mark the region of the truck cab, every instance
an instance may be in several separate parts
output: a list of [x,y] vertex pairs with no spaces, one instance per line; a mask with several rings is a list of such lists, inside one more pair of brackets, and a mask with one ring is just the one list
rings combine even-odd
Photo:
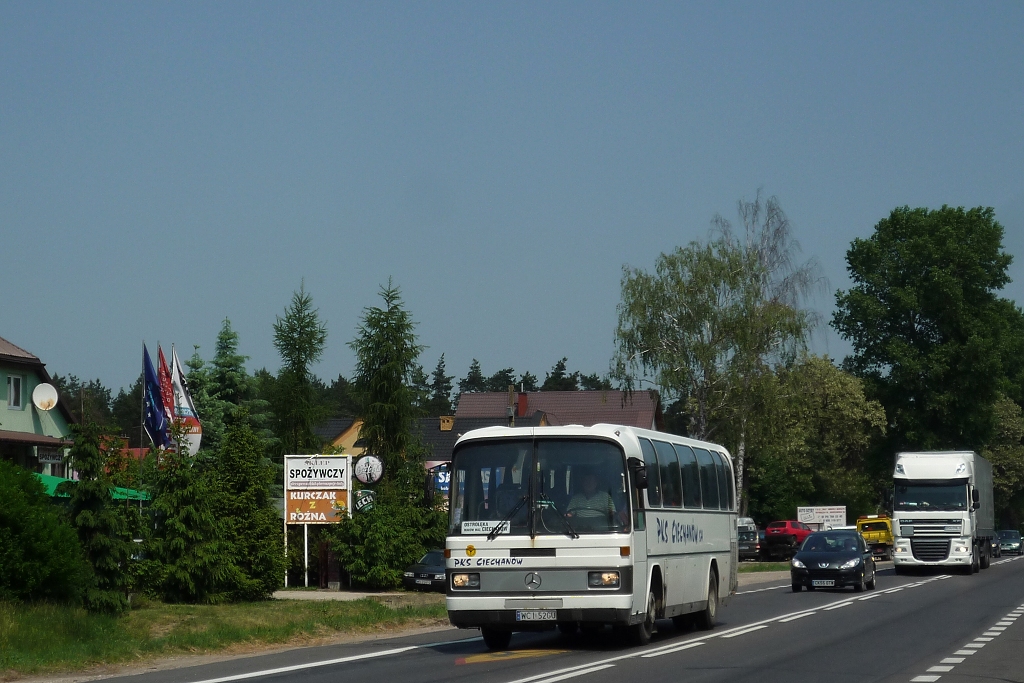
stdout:
[[892,525],[892,521],[888,515],[870,515],[860,516],[857,521],[856,528],[864,538],[874,557],[891,561],[894,541]]

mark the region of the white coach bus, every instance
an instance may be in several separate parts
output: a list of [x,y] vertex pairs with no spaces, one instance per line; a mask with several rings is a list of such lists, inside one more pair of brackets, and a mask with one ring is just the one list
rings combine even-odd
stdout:
[[622,426],[602,424],[592,426],[489,428],[468,432],[457,441],[451,462],[450,525],[445,551],[448,577],[446,606],[453,626],[480,629],[489,649],[507,649],[513,632],[557,628],[564,632],[609,624],[643,645],[650,640],[656,619],[671,618],[679,625],[693,620],[699,628],[712,629],[719,603],[736,591],[738,561],[736,499],[731,459],[724,447],[664,433]]

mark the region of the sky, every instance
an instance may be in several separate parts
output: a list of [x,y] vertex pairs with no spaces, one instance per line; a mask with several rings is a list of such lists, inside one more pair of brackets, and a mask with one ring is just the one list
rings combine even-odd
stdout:
[[[328,329],[327,348],[314,372],[326,379],[353,373],[352,341],[364,307],[378,305],[380,286],[393,279],[415,321],[428,373],[444,352],[449,374],[462,378],[475,357],[486,375],[509,366],[541,377],[564,355],[570,371],[606,373],[612,353],[623,266],[651,270],[659,254],[707,237],[715,214],[735,221],[737,200],[775,195],[790,219],[804,259],[815,259],[827,284],[808,305],[830,320],[836,290],[848,287],[845,250],[897,206],[992,206],[1005,229],[1004,248],[1016,257],[1004,296],[1024,303],[1024,2],[790,3],[367,3],[153,2],[57,3],[32,1],[0,3],[0,336],[40,356],[51,372],[99,379],[116,391],[139,376],[142,341],[210,358],[221,322],[229,318],[252,368],[279,369],[272,326],[303,282]],[[824,325],[812,339],[812,351],[842,358],[849,345]]]

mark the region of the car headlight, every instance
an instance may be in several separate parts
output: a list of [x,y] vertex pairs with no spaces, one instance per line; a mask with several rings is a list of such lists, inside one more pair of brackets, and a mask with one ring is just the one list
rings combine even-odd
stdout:
[[442,580],[445,578],[445,574],[441,573],[442,574],[435,574],[434,577],[435,580]]
[[452,575],[452,587],[458,589],[472,589],[479,588],[480,584],[480,577],[479,573],[458,573]]
[[593,571],[588,573],[588,586],[592,588],[617,588],[620,584],[620,575],[618,571]]
[[402,574],[406,578],[412,578],[414,577],[414,573],[409,571],[407,571]]
[[805,564],[800,560],[794,557],[791,562],[791,566],[794,568],[802,568],[800,569],[806,568]]
[[851,569],[857,567],[861,562],[860,558],[854,558],[840,565],[839,569]]

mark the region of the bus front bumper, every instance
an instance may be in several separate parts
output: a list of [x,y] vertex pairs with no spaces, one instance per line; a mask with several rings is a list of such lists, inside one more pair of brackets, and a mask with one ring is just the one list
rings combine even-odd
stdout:
[[[553,628],[557,623],[630,624],[641,618],[642,614],[632,615],[632,595],[617,594],[604,596],[572,596],[550,597],[535,600],[510,597],[448,596],[447,603],[450,624],[460,628],[489,627],[499,626],[516,630],[543,630]],[[545,618],[538,620],[526,619],[542,612]],[[550,620],[551,612],[556,617]]]

